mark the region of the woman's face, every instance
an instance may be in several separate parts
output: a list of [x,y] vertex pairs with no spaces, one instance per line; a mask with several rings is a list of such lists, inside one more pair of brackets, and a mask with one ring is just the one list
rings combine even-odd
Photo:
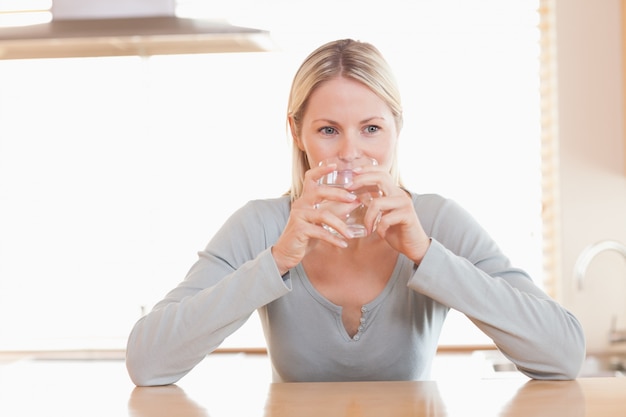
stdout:
[[303,116],[301,134],[295,140],[298,147],[306,153],[311,167],[316,166],[323,160],[334,157],[350,161],[362,157],[375,158],[381,167],[391,169],[398,135],[393,115],[388,105],[367,87],[362,83],[342,77],[337,77],[322,84],[311,94],[306,111]]

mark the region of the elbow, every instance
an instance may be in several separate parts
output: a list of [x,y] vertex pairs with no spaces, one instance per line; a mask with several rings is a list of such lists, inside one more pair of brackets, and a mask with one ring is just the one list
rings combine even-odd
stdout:
[[573,336],[570,342],[565,344],[563,348],[565,352],[562,356],[562,366],[564,379],[574,379],[578,377],[584,364],[586,356],[586,340],[582,326],[575,318],[575,326],[573,332]]
[[168,372],[163,368],[166,361],[154,357],[152,350],[147,347],[145,343],[141,343],[141,340],[137,340],[134,331],[130,336],[127,343],[125,360],[127,372],[132,382],[137,386],[159,386],[172,384],[178,381],[182,376],[174,375]]
[[525,375],[532,379],[539,380],[566,381],[576,379],[581,369],[581,364],[574,363],[568,364],[563,363],[557,366],[553,366],[548,369],[545,368],[540,370],[534,369],[526,369],[518,366],[518,370]]
[[530,378],[538,380],[549,380],[560,381],[573,380],[577,378],[580,372],[582,365],[582,361],[573,361],[570,363],[566,363],[556,364],[550,367],[539,370],[535,369],[525,369],[518,366],[518,370]]
[[160,386],[171,385],[177,381],[169,381],[154,377],[150,377],[149,375],[144,375],[140,373],[135,373],[128,371],[132,382],[138,387],[147,387]]
[[127,342],[125,358],[126,369],[131,380],[136,386],[151,386],[156,385],[153,377],[150,373],[149,361],[145,359],[147,355],[143,350],[139,348],[135,333],[136,328],[134,328],[129,337]]
[[138,387],[170,385],[177,382],[181,376],[169,375],[166,373],[159,371],[157,366],[151,366],[150,361],[135,357],[132,351],[127,350],[126,359],[126,365],[127,371],[132,382]]
[[586,354],[586,350],[585,345],[583,342],[580,347],[576,351],[572,353],[569,360],[561,364],[562,371],[560,379],[568,380],[572,380],[577,378],[581,371],[585,360]]
[[528,366],[516,365],[517,369],[522,373],[532,379],[539,380],[547,380],[560,381],[573,380],[577,378],[581,370],[584,359],[584,353],[581,358],[579,355],[573,356],[564,355],[563,358],[554,358],[550,363],[536,364],[533,366]]
[[154,378],[144,372],[142,372],[134,367],[127,360],[126,364],[128,373],[131,380],[136,386],[140,387],[155,386],[159,385]]
[[126,355],[126,366],[128,374],[132,382],[137,386],[147,386],[166,385],[164,384],[159,384],[155,375],[150,372],[150,367],[142,360],[137,355],[131,348],[127,348]]
[[586,350],[584,344],[582,344],[582,348],[577,352],[567,364],[563,364],[564,373],[563,373],[564,379],[576,379],[582,370],[586,355]]
[[572,380],[577,378],[580,373],[584,363],[586,355],[586,345],[584,335],[581,328],[576,334],[575,337],[567,339],[558,347],[556,346],[546,358],[545,363],[532,370],[527,368],[517,367],[520,371],[532,379],[545,380]]
[[563,326],[564,331],[561,333],[560,342],[553,347],[551,356],[555,371],[550,379],[561,380],[572,380],[577,378],[583,366],[586,355],[586,342],[584,332],[581,324],[573,315],[569,314],[570,319],[569,326]]
[[136,386],[140,387],[149,386],[153,386],[158,385],[153,377],[143,369],[136,364],[131,360],[127,356],[126,361],[126,365],[127,371],[131,380]]

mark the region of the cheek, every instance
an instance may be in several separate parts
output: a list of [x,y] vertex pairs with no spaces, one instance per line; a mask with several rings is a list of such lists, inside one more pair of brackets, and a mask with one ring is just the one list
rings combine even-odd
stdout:
[[328,156],[326,156],[315,149],[310,149],[312,148],[303,145],[300,149],[306,156],[308,163],[311,168],[318,166],[321,161],[328,158]]
[[397,139],[390,139],[384,149],[375,156],[374,156],[378,161],[380,166],[384,166],[389,169],[395,161],[397,152]]
[[306,153],[311,167],[317,166],[320,161],[336,156],[336,150],[332,148],[332,141],[323,141],[317,140],[304,136],[298,145],[300,150]]

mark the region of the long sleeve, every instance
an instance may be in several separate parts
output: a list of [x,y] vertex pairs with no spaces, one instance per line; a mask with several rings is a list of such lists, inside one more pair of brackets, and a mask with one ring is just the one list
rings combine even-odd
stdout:
[[225,338],[241,327],[255,310],[289,292],[289,278],[281,277],[271,254],[271,245],[281,228],[279,220],[285,216],[278,210],[261,209],[258,205],[248,204],[233,215],[199,255],[199,259],[192,267],[184,280],[154,307],[152,311],[137,322],[132,330],[128,340],[126,363],[131,378],[136,385],[163,385],[176,382],[186,374],[208,354],[220,345]]
[[409,283],[409,287],[439,302],[464,314],[495,342],[498,348],[527,376],[538,379],[572,379],[576,377],[582,365],[585,353],[585,342],[582,327],[575,317],[535,285],[524,271],[514,268],[485,231],[463,210],[451,200],[435,199],[427,203],[439,205],[435,211],[431,208],[426,213],[433,213],[432,217],[427,216],[423,221],[433,237],[431,246]]
[[[407,258],[400,257],[393,276],[382,293],[368,304],[363,336],[359,340],[347,338],[341,322],[340,309],[317,293],[300,267],[280,277],[270,249],[280,235],[289,215],[289,198],[251,202],[234,214],[209,243],[183,281],[137,323],[130,334],[127,349],[127,368],[136,385],[162,385],[176,382],[241,326],[256,309],[260,312],[274,369],[281,369],[290,380],[353,379],[398,378],[419,378],[427,374],[447,308],[453,308],[467,315],[527,375],[540,379],[570,379],[576,376],[584,358],[584,339],[581,327],[574,317],[535,285],[525,272],[514,268],[485,231],[462,209],[451,201],[435,195],[414,196],[414,203],[425,230],[432,238],[432,245],[417,269]],[[406,348],[389,350],[390,345]]]

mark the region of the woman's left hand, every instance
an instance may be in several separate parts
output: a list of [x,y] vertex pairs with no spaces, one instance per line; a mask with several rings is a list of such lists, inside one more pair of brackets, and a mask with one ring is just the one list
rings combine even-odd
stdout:
[[410,194],[396,184],[388,173],[377,167],[363,169],[355,178],[349,189],[354,190],[367,185],[377,185],[382,194],[381,198],[376,198],[371,201],[365,219],[365,223],[370,233],[376,233],[382,238],[386,240],[391,247],[408,257],[418,265],[421,261],[430,245],[430,238],[425,232],[415,210]]

